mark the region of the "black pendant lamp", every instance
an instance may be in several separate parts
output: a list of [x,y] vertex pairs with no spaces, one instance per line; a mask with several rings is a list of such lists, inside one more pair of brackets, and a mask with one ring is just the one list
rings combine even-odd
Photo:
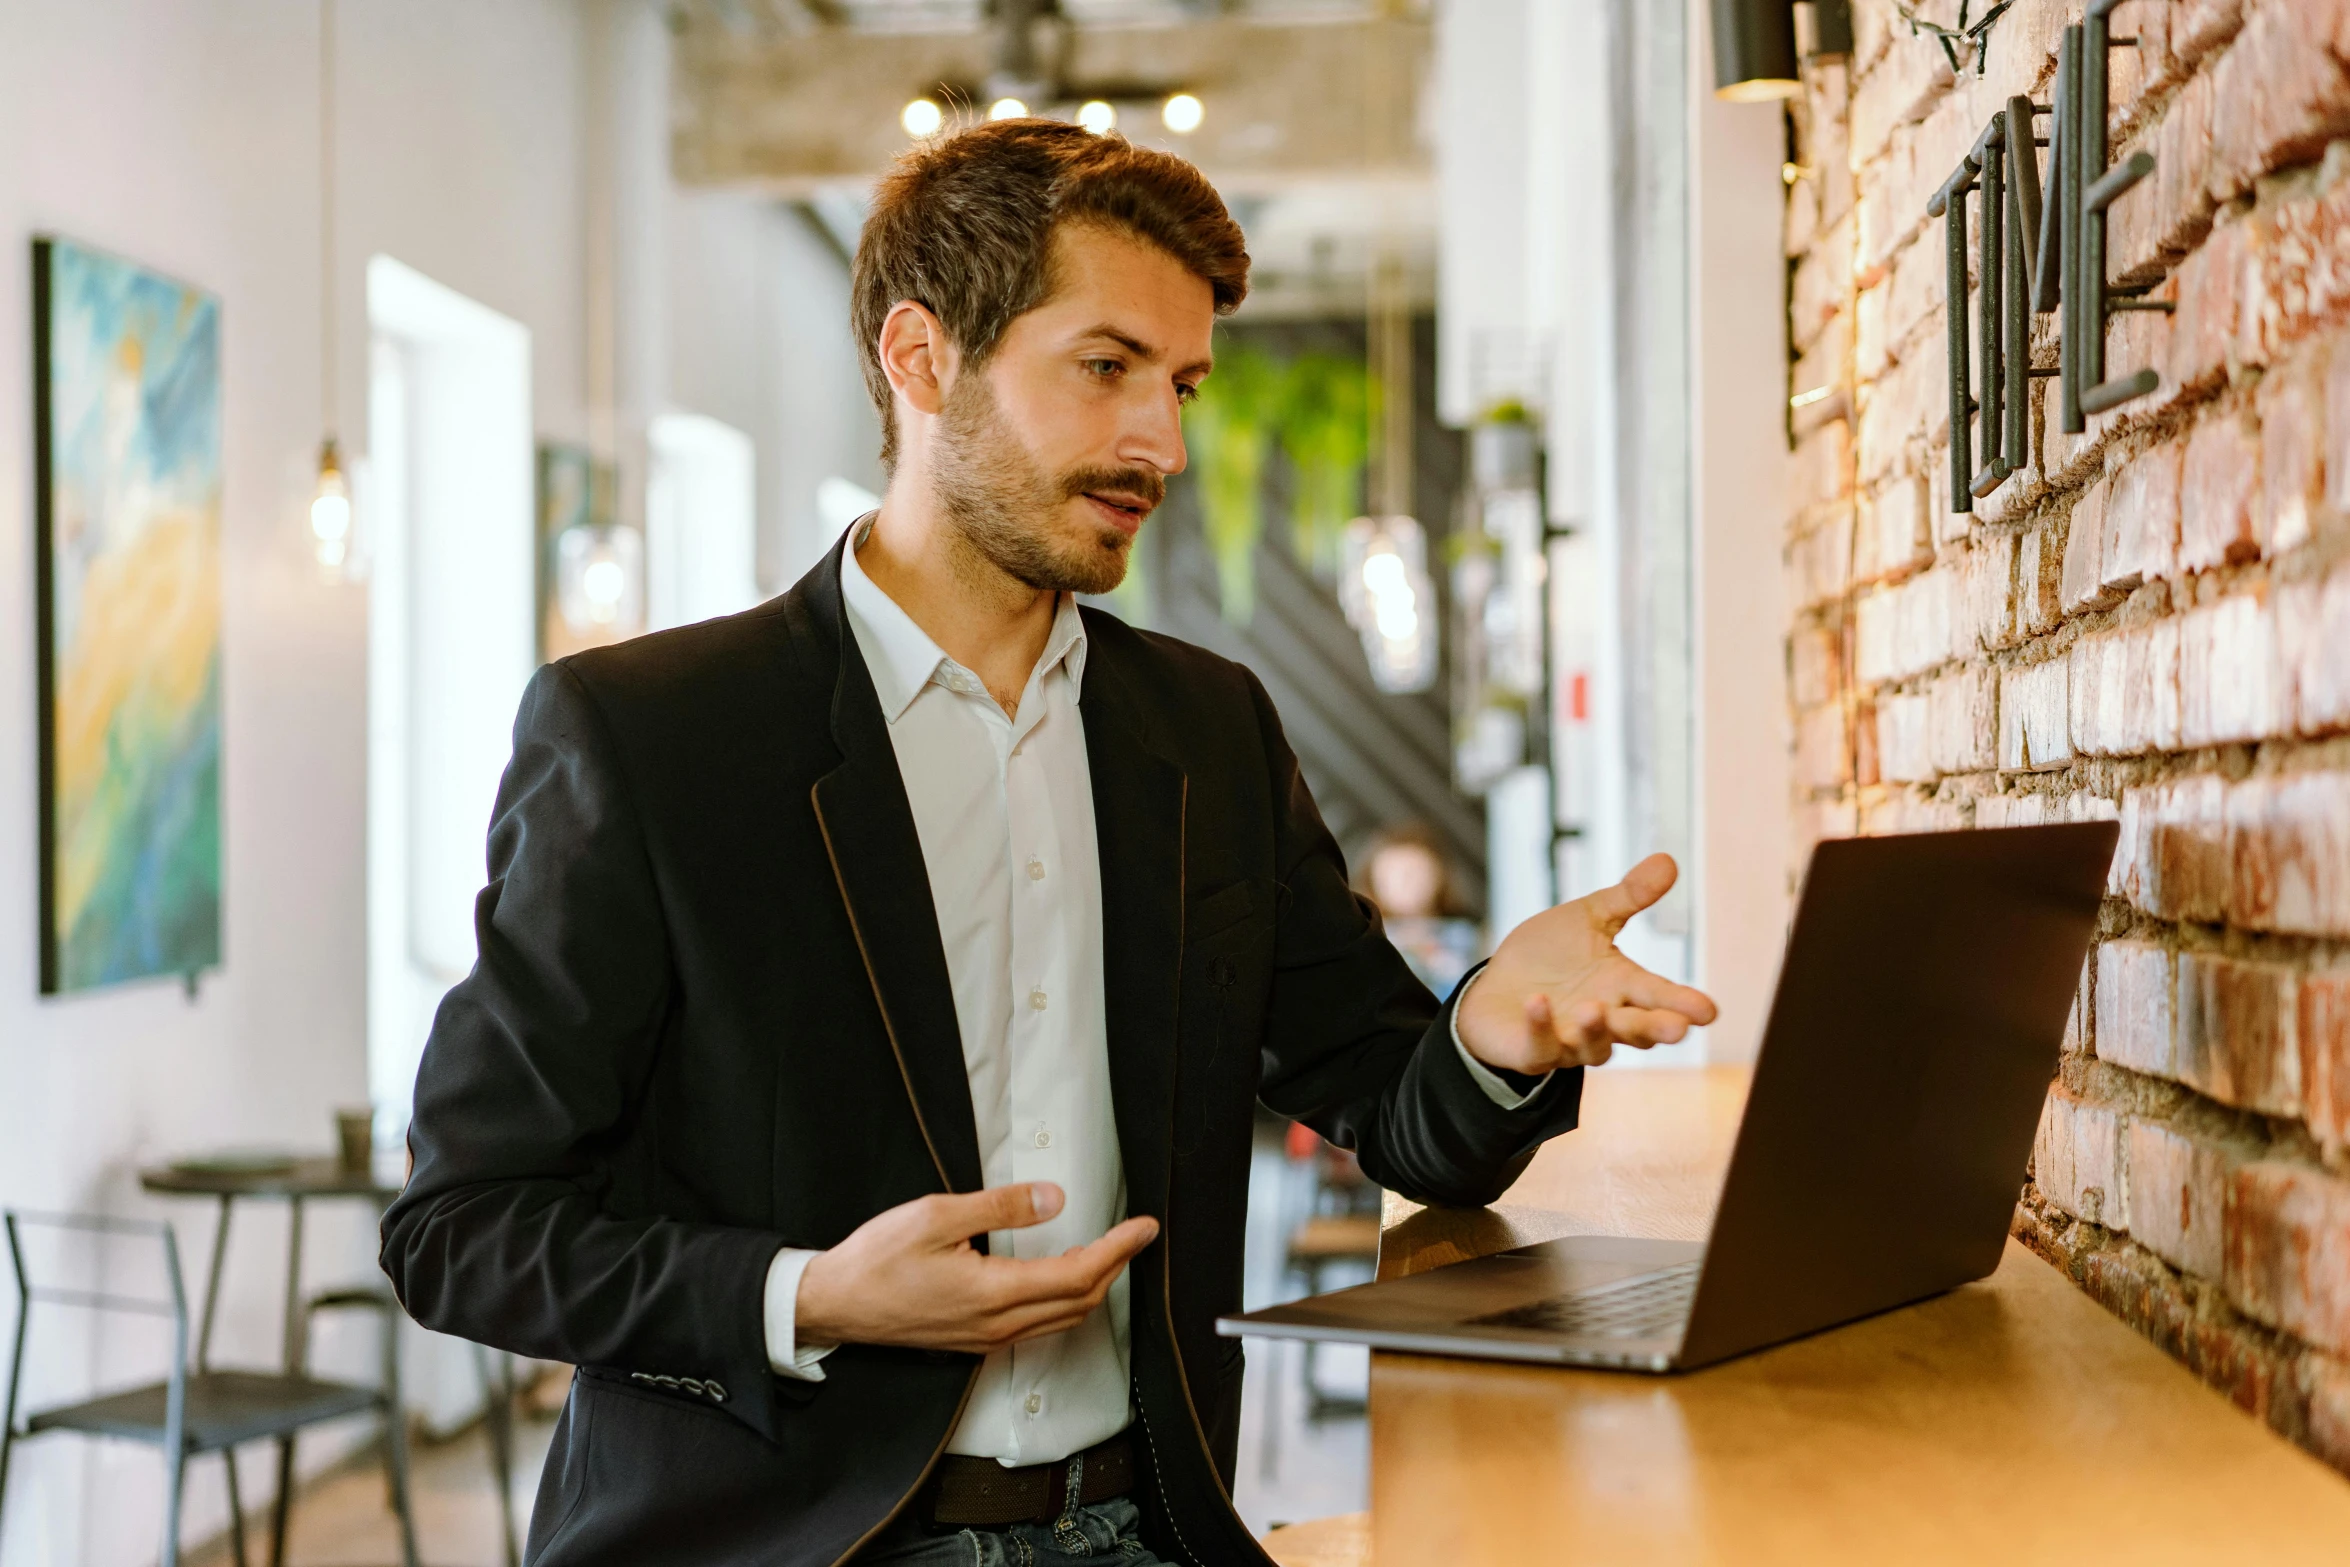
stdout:
[[1711,0],[1712,37],[1717,97],[1730,102],[1756,102],[1794,97],[1800,90],[1792,0]]

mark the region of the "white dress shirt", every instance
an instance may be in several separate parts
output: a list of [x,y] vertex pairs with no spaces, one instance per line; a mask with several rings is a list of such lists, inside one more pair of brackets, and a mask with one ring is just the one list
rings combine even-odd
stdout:
[[[842,587],[849,625],[872,678],[912,810],[945,952],[987,1186],[1050,1179],[1065,1191],[1064,1209],[1046,1224],[989,1234],[991,1255],[1042,1259],[1095,1240],[1126,1216],[1126,1192],[1108,1075],[1099,865],[1087,748],[1079,705],[1088,640],[1074,600],[1063,595],[1045,647],[1010,718],[974,674],[951,658],[862,571],[853,547],[843,553]],[[1116,1434],[1129,1424],[1129,1279],[1122,1273],[1103,1307],[1076,1328],[990,1354],[946,1451],[1020,1465],[1057,1461]],[[795,1342],[797,1284],[813,1251],[782,1248],[766,1274],[764,1316],[770,1363],[779,1375],[817,1381],[828,1347]],[[1507,1109],[1527,1101],[1471,1056],[1453,1037],[1480,1088]]]

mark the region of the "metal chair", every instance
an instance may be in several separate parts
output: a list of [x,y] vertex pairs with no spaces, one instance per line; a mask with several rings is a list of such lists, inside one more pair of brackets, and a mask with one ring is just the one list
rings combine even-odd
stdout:
[[[185,1466],[189,1456],[219,1451],[226,1462],[233,1546],[239,1567],[248,1567],[243,1514],[232,1450],[241,1444],[274,1439],[282,1443],[275,1533],[280,1559],[290,1495],[292,1437],[305,1426],[371,1411],[384,1417],[392,1507],[401,1524],[405,1561],[416,1567],[404,1425],[400,1412],[395,1360],[387,1348],[384,1386],[372,1389],[295,1374],[215,1370],[190,1364],[188,1311],[174,1233],[167,1223],[77,1215],[47,1215],[10,1211],[0,1215],[4,1222],[19,1304],[5,1409],[0,1411],[0,1508],[4,1508],[10,1454],[15,1442],[57,1430],[150,1443],[164,1454],[165,1513],[161,1567],[177,1567]],[[172,1355],[165,1380],[69,1404],[18,1415],[31,1308],[37,1303],[166,1317],[172,1325]],[[22,1230],[31,1227],[100,1235],[148,1237],[160,1241],[168,1299],[36,1285],[26,1264]]]

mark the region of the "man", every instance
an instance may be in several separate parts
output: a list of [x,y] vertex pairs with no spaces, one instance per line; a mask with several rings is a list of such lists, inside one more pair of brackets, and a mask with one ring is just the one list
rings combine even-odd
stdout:
[[1185,461],[1178,411],[1210,370],[1212,326],[1245,292],[1243,237],[1208,184],[1185,162],[1048,121],[1001,121],[912,151],[880,186],[855,262],[854,318],[892,469],[884,504],[789,594],[747,613],[569,658],[540,671],[525,698],[492,829],[476,968],[441,1007],[417,1082],[413,1178],[384,1221],[384,1267],[424,1325],[580,1367],[545,1473],[529,1549],[538,1564],[1263,1562],[1229,1505],[1242,1354],[1212,1323],[1239,1303],[1252,1100],[1314,1125],[1388,1187],[1422,1200],[1476,1205],[1498,1196],[1542,1140],[1574,1125],[1582,1066],[1711,1020],[1708,1000],[1630,965],[1610,938],[1673,880],[1661,855],[1612,890],[1531,920],[1443,1007],[1410,974],[1348,882],[1262,689],[1245,669],[1073,604],[1120,581],[1136,532]]

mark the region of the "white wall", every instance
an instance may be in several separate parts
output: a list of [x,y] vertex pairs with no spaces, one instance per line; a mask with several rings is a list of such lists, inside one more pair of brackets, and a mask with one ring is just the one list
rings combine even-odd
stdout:
[[[365,1099],[365,590],[322,585],[306,563],[300,532],[319,420],[317,7],[294,0],[0,0],[0,425],[0,1205],[158,1213],[177,1220],[192,1273],[211,1238],[206,1210],[141,1198],[132,1172],[170,1153],[231,1143],[329,1146],[333,1108]],[[222,298],[224,342],[224,964],[191,1004],[172,982],[38,1000],[27,237],[53,228],[214,289]],[[395,255],[529,325],[535,345],[539,429],[576,439],[582,424],[580,206],[581,45],[577,14],[565,0],[341,0],[340,273],[343,432],[355,446],[364,433],[364,261],[375,250]],[[56,1437],[23,1446],[9,1489],[0,1563],[21,1567],[153,1560],[160,1469],[148,1451]],[[215,1358],[264,1363],[276,1354],[283,1211],[241,1209]],[[28,1396],[54,1398],[159,1368],[153,1336],[125,1330],[95,1342],[74,1332],[76,1313],[37,1315]],[[331,1204],[313,1218],[309,1276],[318,1283],[372,1272],[372,1220]],[[225,1515],[217,1460],[192,1469],[190,1538],[219,1527]],[[356,1331],[329,1358],[363,1375],[367,1343]],[[248,1505],[269,1493],[259,1452],[244,1468]],[[13,1292],[0,1291],[0,1333],[13,1329]]]
[[643,433],[653,418],[674,411],[708,416],[751,435],[757,448],[759,579],[768,594],[790,587],[833,541],[814,502],[817,484],[835,474],[879,491],[879,425],[863,389],[848,320],[848,275],[844,259],[799,214],[756,191],[679,187],[667,165],[669,35],[647,0],[595,0],[588,10],[603,65],[615,82],[608,125],[597,128],[616,150],[609,167],[591,167],[591,180],[612,182],[592,205],[593,244],[611,257],[618,294],[617,399],[628,415],[622,455],[643,472]]
[[1696,550],[1698,927],[1698,978],[1722,1007],[1722,1021],[1708,1032],[1710,1060],[1749,1060],[1757,1045],[1781,956],[1789,903],[1784,867],[1790,793],[1782,634],[1783,575],[1775,508],[1785,464],[1784,413],[1787,394],[1781,254],[1783,127],[1778,104],[1726,104],[1713,98],[1705,5],[1691,5],[1692,285]]

